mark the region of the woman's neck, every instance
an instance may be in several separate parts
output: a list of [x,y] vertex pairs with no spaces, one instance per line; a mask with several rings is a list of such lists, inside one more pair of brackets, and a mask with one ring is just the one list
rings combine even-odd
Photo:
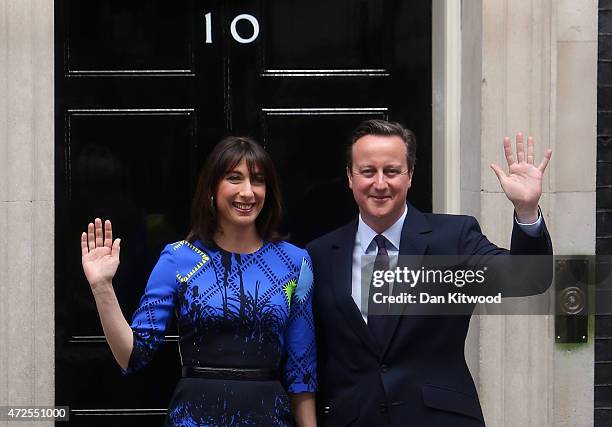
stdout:
[[255,226],[244,229],[238,229],[226,226],[222,230],[220,226],[213,236],[213,238],[216,244],[222,249],[228,252],[247,254],[257,251],[262,245],[262,239],[257,232]]

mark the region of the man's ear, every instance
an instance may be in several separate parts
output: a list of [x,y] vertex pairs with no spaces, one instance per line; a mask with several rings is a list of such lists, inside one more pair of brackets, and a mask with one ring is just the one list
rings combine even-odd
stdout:
[[346,170],[346,172],[348,180],[348,185],[351,190],[352,188],[352,174],[351,170],[347,165]]
[[413,169],[409,171],[407,175],[408,177],[408,189],[412,188],[411,187],[411,183],[413,175],[414,169],[413,167]]

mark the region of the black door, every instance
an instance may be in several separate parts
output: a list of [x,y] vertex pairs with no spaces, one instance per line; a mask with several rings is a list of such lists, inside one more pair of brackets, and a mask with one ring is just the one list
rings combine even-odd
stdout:
[[56,403],[71,406],[71,422],[76,425],[160,425],[180,369],[176,335],[170,335],[151,366],[142,373],[122,377],[104,340],[91,293],[82,273],[78,240],[87,223],[96,216],[113,220],[116,235],[122,238],[121,265],[114,284],[125,316],[130,319],[146,283],[146,279],[164,244],[184,238],[188,230],[189,206],[199,168],[212,146],[226,134],[251,134],[267,147],[280,171],[286,210],[284,229],[299,246],[345,222],[357,213],[344,174],[344,148],[351,130],[361,119],[377,117],[399,121],[415,131],[419,142],[417,166],[409,199],[422,210],[431,211],[431,5],[429,1],[371,0],[252,1],[154,0],[56,0]]

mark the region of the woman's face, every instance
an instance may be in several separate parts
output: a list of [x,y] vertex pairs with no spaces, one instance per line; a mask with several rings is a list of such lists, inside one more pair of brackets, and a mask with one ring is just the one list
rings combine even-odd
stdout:
[[266,188],[264,176],[260,169],[256,165],[253,176],[250,175],[245,159],[243,158],[234,168],[228,171],[219,183],[215,197],[215,205],[218,217],[219,224],[222,229],[226,230],[230,227],[237,227],[254,226],[255,220],[262,209],[266,194]]

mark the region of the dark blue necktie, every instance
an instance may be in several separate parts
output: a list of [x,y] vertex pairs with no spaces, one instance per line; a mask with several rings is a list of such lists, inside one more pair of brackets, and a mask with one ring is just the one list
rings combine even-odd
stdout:
[[[380,287],[373,286],[373,279],[370,283],[368,301],[368,312],[367,321],[368,327],[375,339],[381,344],[383,344],[384,330],[384,326],[387,316],[380,314],[385,312],[387,305],[379,303],[375,305],[373,297],[376,292],[388,296],[389,294],[389,284],[386,282]],[[374,264],[373,275],[375,271],[384,271],[389,270],[389,257],[386,245],[387,239],[382,235],[376,235],[373,239],[377,246],[377,253]]]

